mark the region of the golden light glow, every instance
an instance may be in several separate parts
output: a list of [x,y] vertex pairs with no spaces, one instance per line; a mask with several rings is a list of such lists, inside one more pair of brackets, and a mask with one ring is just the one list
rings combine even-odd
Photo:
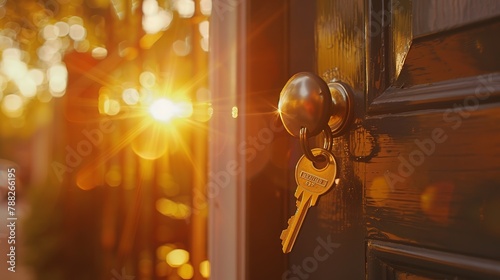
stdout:
[[202,0],[200,1],[200,5],[201,13],[204,15],[209,16],[211,14],[212,10],[212,0]]
[[45,103],[50,102],[52,99],[53,98],[50,92],[42,90],[37,92],[37,98],[40,102]]
[[106,172],[105,177],[105,181],[107,185],[112,187],[116,187],[120,185],[122,181],[122,178],[120,170],[118,166],[113,166]]
[[232,116],[233,118],[237,118],[238,116],[238,108],[237,106],[233,106],[232,109]]
[[144,15],[146,16],[155,15],[159,10],[159,6],[157,1],[155,0],[145,0],[143,3],[142,10]]
[[102,59],[106,58],[106,57],[108,53],[107,49],[106,49],[102,47],[97,47],[92,50],[92,56],[97,59]]
[[208,52],[209,50],[209,41],[208,37],[204,37],[200,40],[200,44],[203,51]]
[[210,103],[206,102],[202,102],[204,103],[197,103],[194,105],[193,112],[193,116],[192,116],[196,121],[205,122],[209,121],[211,118],[213,114],[213,108]]
[[157,159],[166,153],[167,153],[167,149],[172,151],[172,147],[169,144],[171,135],[167,134],[170,130],[165,129],[163,123],[152,123],[150,122],[140,134],[132,140],[132,148],[135,154],[144,159],[151,160]]
[[451,221],[451,217],[453,213],[452,200],[454,193],[455,185],[451,182],[437,182],[426,187],[422,193],[420,202],[421,208],[424,214],[426,214],[429,219],[437,223],[443,224],[447,224]]
[[192,265],[188,263],[186,263],[179,267],[177,271],[178,275],[183,279],[192,279],[194,275],[194,270]]
[[48,71],[49,87],[52,96],[56,97],[60,97],[64,95],[66,90],[68,74],[66,66],[63,64],[58,64],[51,66]]
[[199,25],[199,31],[202,37],[209,37],[209,23],[206,19],[205,21],[202,21]]
[[90,47],[90,42],[87,40],[83,40],[79,41],[75,41],[74,43],[74,47],[77,52],[83,53],[88,51]]
[[208,260],[204,260],[206,261],[202,261],[199,266],[200,273],[203,277],[208,279],[210,276],[210,264]]
[[57,26],[48,24],[44,27],[42,32],[44,40],[53,40],[59,37],[59,29]]
[[20,49],[11,47],[12,48],[7,48],[3,50],[2,55],[3,60],[8,59],[21,60],[21,54],[22,56]]
[[154,34],[167,29],[172,21],[173,17],[172,13],[168,10],[162,9],[164,8],[159,7],[157,0],[145,0],[142,7],[143,13],[142,25],[145,32],[149,34]]
[[179,267],[188,262],[190,257],[189,253],[185,250],[181,249],[175,249],[173,250],[167,254],[166,261],[170,266],[175,267]]
[[193,112],[193,107],[191,102],[183,101],[176,103],[176,106],[178,109],[176,116],[176,117],[183,118],[188,118],[192,116]]
[[116,100],[112,99],[108,99],[104,101],[104,113],[111,116],[115,116],[116,115],[120,112],[121,108],[120,103]]
[[58,36],[61,37],[67,36],[69,33],[69,26],[66,22],[60,21],[54,24],[57,29],[58,33]]
[[[51,44],[46,44],[50,41],[46,41],[46,43],[37,49],[37,54],[39,59],[46,62],[58,62],[61,60],[61,56],[59,52],[59,49]],[[58,40],[51,40],[54,41],[60,41]]]
[[374,201],[377,205],[383,205],[388,198],[391,192],[390,186],[388,185],[386,180],[384,176],[380,176],[373,178],[370,188],[368,188],[367,193]]
[[156,252],[157,258],[161,260],[165,260],[167,255],[173,250],[176,249],[175,246],[174,246],[170,244],[165,244],[167,245],[163,245],[157,248]]
[[39,69],[30,69],[28,72],[28,76],[34,81],[37,86],[39,86],[43,83],[45,79],[45,75],[43,71]]
[[157,200],[156,205],[156,209],[162,214],[169,217],[177,219],[185,219],[189,217],[191,213],[190,207],[182,203],[178,203],[168,199],[164,198],[161,198]]
[[85,39],[86,37],[86,28],[79,24],[74,24],[70,26],[69,30],[69,34],[70,38],[76,41],[81,41]]
[[139,77],[140,84],[145,88],[151,88],[155,85],[156,81],[156,77],[152,72],[148,71],[145,71],[141,73]]
[[[208,52],[209,21],[206,16],[212,12],[212,0],[177,0],[173,1],[143,0],[120,1],[116,0],[69,1],[54,11],[51,7],[21,2],[0,0],[0,16],[4,25],[0,37],[0,115],[11,119],[1,125],[12,129],[4,135],[30,139],[55,118],[72,129],[62,131],[65,137],[57,161],[46,167],[54,171],[59,180],[86,191],[99,188],[112,193],[126,191],[126,196],[106,196],[103,211],[104,227],[102,233],[97,235],[105,249],[114,248],[123,253],[118,256],[126,266],[116,267],[116,274],[133,273],[142,278],[154,278],[154,273],[162,278],[189,279],[200,276],[198,269],[200,259],[190,264],[190,253],[202,256],[206,255],[206,237],[202,234],[191,240],[188,231],[197,230],[197,223],[203,225],[207,209],[203,211],[193,228],[172,226],[172,222],[184,224],[193,212],[191,189],[203,184],[202,180],[185,179],[193,174],[201,179],[206,150],[207,124],[202,124],[194,118],[196,103],[203,103],[198,119],[208,121],[213,113],[209,90],[204,88],[198,92],[199,101],[193,96],[197,88],[208,87],[207,54],[198,49],[200,55],[188,56],[201,46]],[[127,198],[152,187],[160,193],[153,201],[158,219],[145,221],[141,214],[141,201]],[[125,253],[131,251],[130,238],[146,238],[148,245],[132,255]],[[130,202],[125,213],[113,210],[124,201]],[[33,151],[52,147],[54,143],[40,142]],[[151,223],[151,231],[136,231],[144,223]],[[209,273],[208,262],[200,268],[205,276]],[[52,100],[57,108],[50,104],[42,104]],[[117,28],[126,32],[111,32]],[[108,260],[114,262],[114,256],[109,256]],[[171,26],[176,29],[166,31]]]
[[151,34],[145,34],[140,40],[139,44],[142,49],[149,49],[163,36],[163,32],[157,32],[159,33]]
[[173,197],[179,195],[180,191],[180,189],[179,184],[176,183],[173,178],[171,174],[167,173],[160,173],[158,179],[158,183],[161,188],[162,188],[163,194],[167,196],[168,197]]
[[185,56],[189,54],[191,50],[191,48],[187,40],[177,40],[173,43],[172,48],[173,50],[176,55],[181,56]]
[[124,90],[122,94],[122,98],[125,103],[129,105],[136,105],[139,101],[140,97],[139,93],[136,89],[132,88],[128,88]]
[[210,91],[206,88],[202,88],[204,87],[200,88],[199,88],[196,93],[196,100],[199,102],[209,102],[210,100]]
[[21,97],[15,94],[11,94],[6,96],[3,98],[2,106],[2,110],[6,116],[13,118],[15,118],[20,117],[23,113],[23,101]]
[[158,199],[156,203],[156,209],[161,213],[164,215],[169,216],[177,211],[177,204],[171,200],[163,198],[159,199]]
[[193,17],[195,9],[195,4],[193,0],[178,0],[176,3],[176,8],[178,12],[180,17],[187,18]]
[[65,94],[65,90],[67,85],[67,81],[63,78],[62,77],[59,77],[55,78],[51,78],[49,82],[49,88],[52,95],[52,96],[57,97],[61,97]]
[[5,56],[2,62],[2,69],[5,75],[11,79],[14,80],[19,80],[23,78],[26,74],[28,69],[26,63],[15,58],[5,58]]
[[27,76],[23,78],[15,81],[16,85],[17,85],[20,92],[24,97],[29,98],[36,96],[37,90],[37,86],[35,82],[31,77]]
[[183,102],[175,103],[165,98],[161,98],[153,102],[149,110],[152,116],[156,119],[160,121],[167,122],[174,118],[186,118],[191,116],[193,112],[192,104],[188,102]]
[[150,108],[150,112],[153,117],[158,120],[167,122],[173,118],[178,110],[178,109],[172,101],[165,99],[160,99],[158,100],[157,100],[152,104]]
[[[8,84],[8,79],[4,76],[0,74],[0,91],[2,91],[3,92],[6,88]],[[1,101],[1,97],[0,99]]]

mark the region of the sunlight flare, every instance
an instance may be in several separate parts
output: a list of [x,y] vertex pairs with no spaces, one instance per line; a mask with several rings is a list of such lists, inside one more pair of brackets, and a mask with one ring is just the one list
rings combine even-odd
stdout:
[[162,98],[157,100],[152,103],[149,110],[151,114],[155,119],[160,121],[167,122],[174,118],[186,118],[191,116],[193,111],[192,104],[188,102],[183,102],[175,103],[172,101],[165,98]]

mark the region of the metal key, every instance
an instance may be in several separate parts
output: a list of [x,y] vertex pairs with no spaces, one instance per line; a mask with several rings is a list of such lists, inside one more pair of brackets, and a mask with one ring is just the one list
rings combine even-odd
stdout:
[[337,169],[337,165],[334,157],[331,152],[321,148],[314,148],[312,151],[313,155],[323,155],[326,160],[326,166],[321,168],[316,168],[312,162],[304,156],[300,158],[296,166],[295,175],[296,181],[298,185],[295,194],[297,201],[297,211],[288,221],[288,225],[287,229],[283,230],[280,237],[282,241],[282,248],[284,253],[289,253],[292,249],[301,227],[309,208],[315,205],[320,195],[324,194],[333,186],[334,182],[338,183],[338,178],[336,181]]

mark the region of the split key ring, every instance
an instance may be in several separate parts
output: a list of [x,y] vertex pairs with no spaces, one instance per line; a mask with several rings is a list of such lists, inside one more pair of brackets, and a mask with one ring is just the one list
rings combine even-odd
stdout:
[[[305,127],[301,127],[300,132],[299,138],[300,140],[300,144],[306,158],[313,162],[321,162],[325,160],[324,156],[320,154],[315,156],[312,152],[310,146],[309,148],[309,143],[307,133],[307,128]],[[330,128],[327,124],[322,130],[325,137],[324,136],[324,141],[323,148],[328,151],[331,152],[333,141],[332,133]]]

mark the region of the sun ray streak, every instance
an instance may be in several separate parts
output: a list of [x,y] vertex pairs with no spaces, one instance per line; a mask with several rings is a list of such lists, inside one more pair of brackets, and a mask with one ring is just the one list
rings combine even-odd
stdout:
[[98,156],[92,160],[79,171],[80,178],[90,178],[94,176],[95,172],[100,166],[104,164],[108,161],[119,152],[133,141],[138,135],[151,126],[151,120],[145,118],[138,126],[134,128],[129,130],[121,139],[121,141],[114,145],[110,149],[103,152]]

